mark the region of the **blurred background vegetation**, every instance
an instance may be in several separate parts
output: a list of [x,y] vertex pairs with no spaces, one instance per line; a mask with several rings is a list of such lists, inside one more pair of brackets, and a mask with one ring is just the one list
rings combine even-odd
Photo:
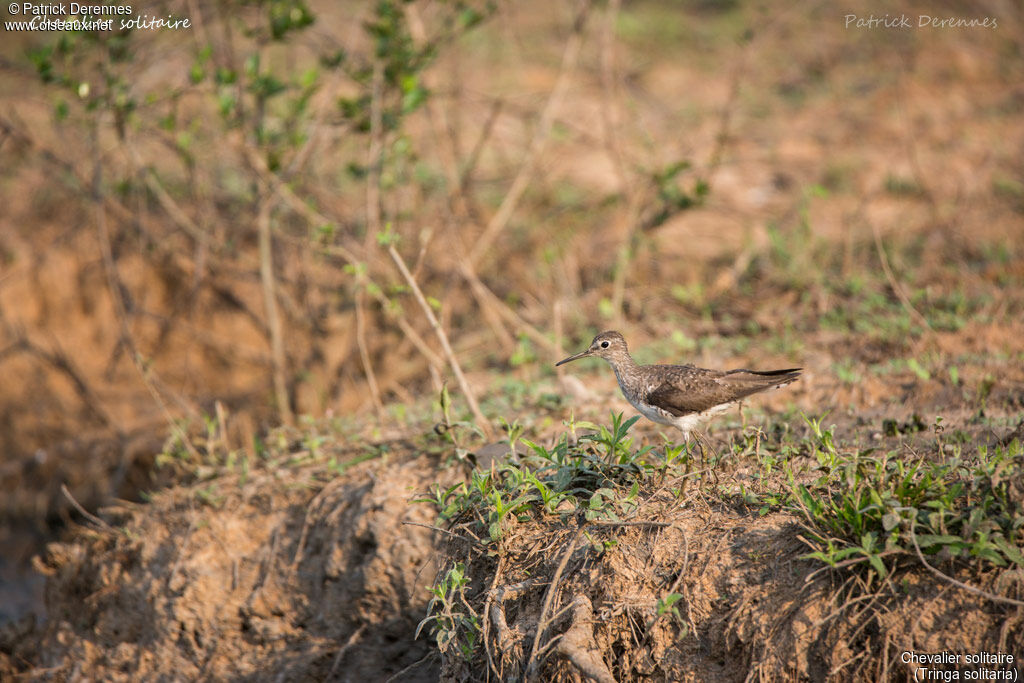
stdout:
[[795,401],[816,410],[916,410],[933,404],[973,411],[997,396],[1005,416],[1020,410],[1024,390],[1024,262],[1024,14],[1011,2],[903,2],[889,14],[998,17],[998,28],[847,29],[843,15],[871,16],[871,4],[676,1],[390,0],[339,3],[256,0],[248,2],[168,2],[133,8],[143,15],[188,17],[190,28],[101,33],[4,33],[0,68],[0,516],[43,526],[64,514],[63,482],[89,507],[155,486],[150,467],[169,435],[186,455],[196,448],[190,437],[220,422],[229,445],[258,457],[262,430],[307,416],[349,419],[353,433],[397,434],[447,381],[463,412],[474,394],[488,423],[541,383],[559,396],[582,387],[556,381],[553,363],[606,327],[622,329],[643,361],[691,360],[708,366],[800,362],[809,369]]

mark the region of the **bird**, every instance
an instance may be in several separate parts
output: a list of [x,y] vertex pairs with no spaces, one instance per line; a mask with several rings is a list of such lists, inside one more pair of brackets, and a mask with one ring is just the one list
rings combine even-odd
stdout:
[[638,365],[629,353],[625,338],[617,330],[603,331],[594,337],[588,349],[557,362],[555,367],[586,357],[599,357],[607,361],[614,371],[623,396],[644,416],[654,422],[675,427],[682,432],[684,441],[688,441],[692,432],[699,432],[699,427],[710,418],[725,411],[746,397],[769,389],[782,387],[799,379],[802,368],[792,368],[768,371],[741,369],[723,371],[700,368],[691,364],[679,365]]

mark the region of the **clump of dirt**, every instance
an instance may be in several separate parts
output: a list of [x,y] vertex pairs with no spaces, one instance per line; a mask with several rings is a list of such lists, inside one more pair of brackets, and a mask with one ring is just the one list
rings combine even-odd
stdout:
[[430,509],[409,503],[411,492],[438,478],[436,460],[409,454],[365,462],[338,476],[326,465],[298,467],[282,464],[161,492],[149,505],[132,505],[105,512],[117,527],[91,526],[75,542],[51,545],[39,566],[49,577],[46,591],[47,621],[37,634],[11,628],[0,644],[9,671],[32,664],[31,672],[57,677],[115,681],[154,679],[171,675],[185,679],[342,680],[383,680],[402,671],[401,680],[436,680],[438,663],[429,640],[412,638],[425,611],[427,588],[434,577],[432,531],[419,525],[433,522]]
[[[1024,622],[1017,608],[959,590],[920,567],[907,566],[896,579],[872,583],[860,573],[829,572],[819,563],[801,558],[807,551],[798,519],[781,511],[760,516],[708,501],[698,491],[681,500],[666,487],[644,494],[633,515],[618,521],[586,521],[584,514],[533,515],[526,521],[511,518],[497,546],[482,548],[465,535],[448,543],[441,577],[454,566],[469,580],[460,596],[453,592],[448,615],[468,612],[479,618],[482,645],[468,654],[458,633],[444,650],[442,680],[647,681],[840,680],[874,681],[912,677],[915,667],[903,660],[903,652],[1012,653],[1024,634]],[[1021,580],[1004,572],[1000,585]],[[454,523],[453,532],[470,527]]]

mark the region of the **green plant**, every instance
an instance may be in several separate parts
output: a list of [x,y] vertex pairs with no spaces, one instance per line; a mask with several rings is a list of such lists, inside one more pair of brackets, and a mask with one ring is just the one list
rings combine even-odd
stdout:
[[974,558],[999,567],[1012,564],[1024,569],[1024,507],[1013,492],[1024,474],[1024,454],[1018,441],[992,453],[981,447],[977,461],[969,464],[956,457],[948,461],[934,462],[919,459],[908,463],[889,453],[874,457],[869,450],[834,457],[829,476],[812,486],[790,482],[790,508],[803,518],[812,552],[806,555],[834,567],[868,562],[875,574],[884,578],[889,572],[883,558],[913,557],[918,546],[925,556],[941,555],[946,558]]
[[[664,476],[667,472],[680,473],[679,464],[688,463],[688,453],[683,446],[666,446],[670,455],[661,468],[639,464],[649,447],[632,450],[632,441],[626,434],[636,419],[624,421],[621,414],[612,416],[611,428],[594,425],[600,432],[592,439],[581,438],[579,443],[571,446],[568,433],[563,433],[550,448],[521,437],[522,429],[515,423],[505,423],[507,433],[527,445],[531,453],[514,462],[486,471],[472,470],[468,480],[446,487],[435,484],[427,494],[416,497],[413,502],[432,505],[438,512],[438,523],[470,543],[475,552],[495,557],[502,554],[515,527],[509,524],[509,519],[578,514],[588,522],[615,522],[636,513],[644,486],[653,489],[655,475]],[[433,623],[439,648],[445,653],[454,649],[463,657],[470,658],[478,641],[481,622],[466,602],[465,591],[468,584],[464,564],[455,564],[442,574],[431,590],[432,596],[428,617],[420,624]],[[595,541],[599,551],[614,547],[614,541]],[[590,425],[571,421],[571,429]],[[590,443],[596,443],[602,452],[595,454]]]
[[455,458],[460,461],[466,460],[469,451],[464,444],[467,434],[483,437],[484,435],[476,424],[467,420],[453,420],[451,412],[452,408],[452,402],[446,384],[441,390],[439,395],[438,406],[441,412],[441,421],[435,427],[434,431],[442,440],[453,445]]
[[822,427],[822,421],[825,416],[816,419],[800,413],[805,422],[811,430],[814,440],[812,444],[813,455],[819,464],[819,468],[824,472],[824,476],[828,477],[840,463],[840,456],[835,445],[833,427],[827,429]]
[[691,450],[689,442],[675,444],[666,440],[664,444],[664,454],[663,465],[665,469],[669,469],[681,464],[688,467],[691,456]]
[[[571,509],[578,509],[582,500],[586,519],[616,520],[636,509],[640,485],[657,471],[663,476],[668,472],[681,473],[680,465],[688,465],[689,456],[681,457],[684,446],[670,448],[671,457],[659,468],[640,463],[650,447],[632,450],[632,439],[626,436],[635,419],[624,420],[620,414],[613,415],[611,428],[591,425],[600,431],[591,438],[581,437],[577,446],[570,446],[569,434],[562,434],[551,448],[518,437],[532,451],[518,463],[508,463],[495,470],[472,472],[468,481],[445,488],[435,485],[428,494],[416,498],[414,502],[431,504],[437,509],[440,522],[450,525],[467,524],[488,545],[502,540],[505,521],[512,515],[555,514],[568,503]],[[596,442],[603,453],[594,454],[588,442]],[[589,423],[574,422],[572,427],[589,427]],[[509,426],[510,434],[521,432],[514,424]]]
[[628,494],[621,496],[616,490],[609,488],[600,488],[593,492],[586,506],[585,517],[588,521],[601,520],[620,521],[619,513],[627,514],[636,509],[636,500],[639,489],[639,482],[634,482]]
[[560,486],[561,482],[555,481],[550,485],[536,476],[535,472],[527,471],[525,473],[526,478],[533,486],[539,495],[545,511],[552,514],[556,513],[558,507],[562,501],[576,501],[571,493]]
[[656,612],[657,618],[667,615],[670,615],[672,619],[679,627],[679,631],[677,639],[681,640],[689,634],[689,627],[676,605],[683,597],[680,593],[670,593],[664,597],[657,600],[656,605]]
[[438,581],[430,590],[432,596],[427,609],[427,615],[418,625],[415,635],[417,639],[425,624],[432,623],[434,636],[439,650],[444,654],[455,648],[459,655],[468,660],[472,657],[481,629],[480,617],[466,601],[465,590],[469,583],[464,564],[456,563],[444,573]]
[[501,424],[506,433],[508,439],[510,454],[513,458],[516,457],[516,444],[524,432],[524,427],[517,419],[510,423],[502,417],[500,419]]
[[636,451],[632,450],[633,438],[627,438],[628,430],[642,417],[637,415],[624,421],[622,413],[613,413],[611,430],[602,425],[595,425],[591,423],[578,423],[582,426],[598,429],[598,434],[589,434],[581,436],[579,441],[591,441],[603,446],[605,461],[621,464],[630,464],[634,463],[652,449],[648,446]]

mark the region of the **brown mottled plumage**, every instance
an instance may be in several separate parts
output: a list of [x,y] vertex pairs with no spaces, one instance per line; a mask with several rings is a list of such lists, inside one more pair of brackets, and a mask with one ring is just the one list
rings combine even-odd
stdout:
[[745,397],[768,389],[781,387],[798,379],[801,369],[797,368],[769,371],[755,371],[744,369],[721,371],[699,368],[692,365],[638,365],[630,355],[624,338],[617,331],[606,331],[596,336],[585,351],[562,360],[556,366],[584,357],[594,356],[603,358],[612,366],[624,397],[647,418],[659,423],[674,426],[683,432],[684,439],[705,420],[725,410]]

